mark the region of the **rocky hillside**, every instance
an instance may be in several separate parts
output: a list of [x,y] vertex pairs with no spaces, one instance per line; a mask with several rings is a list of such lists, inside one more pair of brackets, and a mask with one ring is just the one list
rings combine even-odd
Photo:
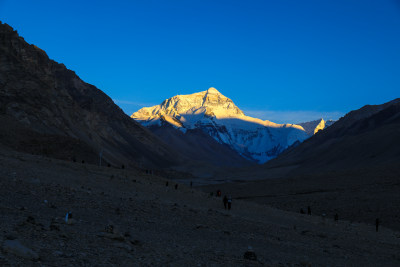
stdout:
[[63,65],[49,59],[45,52],[34,45],[27,44],[9,25],[0,23],[0,121],[3,125],[0,129],[0,142],[19,150],[65,159],[98,163],[100,153],[102,153],[103,161],[118,166],[146,166],[154,168],[162,168],[177,164],[181,161],[181,157],[145,128],[131,119],[105,94],[94,86],[84,82],[72,71],[68,69]]
[[143,108],[132,114],[132,118],[136,120],[145,126],[157,126],[162,127],[162,122],[166,122],[178,129],[184,133],[188,130],[193,129],[199,129],[214,139],[221,144],[226,144],[240,155],[245,158],[259,163],[263,163],[275,157],[292,144],[304,140],[308,137],[304,130],[301,126],[292,124],[278,124],[265,120],[265,121],[247,116],[234,104],[232,100],[223,95],[213,87],[205,91],[188,95],[181,95],[175,96],[164,101],[159,105],[152,107]]

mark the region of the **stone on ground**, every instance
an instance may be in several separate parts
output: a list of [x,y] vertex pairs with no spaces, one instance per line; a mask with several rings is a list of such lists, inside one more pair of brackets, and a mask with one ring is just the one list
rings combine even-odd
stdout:
[[31,249],[23,245],[17,240],[6,240],[3,245],[3,249],[8,252],[12,253],[20,257],[31,260],[37,260],[39,259],[39,255]]

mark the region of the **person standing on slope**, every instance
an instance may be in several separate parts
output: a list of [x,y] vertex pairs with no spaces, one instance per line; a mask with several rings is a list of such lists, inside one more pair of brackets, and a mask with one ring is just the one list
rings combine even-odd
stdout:
[[228,210],[232,209],[231,208],[232,201],[232,197],[230,196],[229,196],[227,201],[228,205]]
[[227,207],[228,199],[226,195],[225,195],[223,199],[224,208],[227,209]]

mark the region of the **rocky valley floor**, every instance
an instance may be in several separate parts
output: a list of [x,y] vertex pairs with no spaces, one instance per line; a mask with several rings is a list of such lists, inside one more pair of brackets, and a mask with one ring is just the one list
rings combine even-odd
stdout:
[[[341,220],[337,223],[330,219],[289,212],[250,202],[234,200],[231,211],[223,209],[222,199],[180,184],[176,190],[174,181],[168,180],[132,170],[116,169],[85,164],[62,161],[0,149],[0,222],[1,240],[0,265],[5,266],[400,266],[400,233],[383,227],[377,233],[372,225]],[[243,259],[249,245],[257,256],[257,260]],[[65,216],[68,211],[72,212],[72,219],[65,223]]]
[[[268,178],[250,181],[242,179],[238,181],[220,184],[211,184],[201,187],[205,192],[220,190],[228,192],[235,198],[273,207],[283,210],[299,213],[301,209],[306,212],[309,205],[313,215],[320,216],[324,215],[332,220],[337,213],[340,219],[347,221],[374,225],[377,217],[382,225],[400,232],[400,169],[395,165],[364,169],[331,172],[327,171],[323,173],[280,178]],[[248,177],[257,177],[249,175]]]

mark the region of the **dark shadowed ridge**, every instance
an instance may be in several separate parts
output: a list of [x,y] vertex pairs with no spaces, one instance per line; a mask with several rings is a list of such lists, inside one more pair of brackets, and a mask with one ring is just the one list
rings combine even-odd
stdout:
[[236,166],[236,167],[256,165],[256,163],[247,160],[242,157],[235,151],[226,144],[222,144],[200,129],[189,129],[184,133],[167,123],[163,123],[161,127],[157,126],[152,126],[148,128],[157,136],[168,144],[173,146],[178,151],[184,155],[198,161],[208,161],[213,162],[215,166],[222,167]]
[[269,162],[264,165],[265,169],[293,166],[290,172],[291,174],[310,173],[322,172],[328,170],[349,170],[369,168],[376,166],[391,166],[395,167],[400,160],[400,99],[396,99],[387,103],[380,105],[367,105],[358,110],[352,111],[331,126],[324,130],[319,132],[295,148],[287,150],[277,158]]
[[[227,145],[220,143],[201,129],[188,129],[185,133],[175,128],[168,123],[163,122],[161,127],[159,126],[152,126],[148,128],[152,133],[171,146],[177,151],[186,157],[191,159],[191,163],[185,165],[185,169],[190,169],[190,172],[199,178],[206,178],[211,182],[215,182],[214,176],[221,172],[234,172],[237,168],[241,168],[247,166],[253,166],[258,165],[254,162],[248,161]],[[197,179],[197,183],[199,183],[200,179]]]
[[2,125],[0,132],[0,142],[17,150],[64,159],[98,163],[101,150],[104,162],[119,166],[126,165],[159,168],[166,168],[178,164],[182,161],[182,157],[150,132],[129,117],[105,94],[94,86],[84,82],[72,71],[68,69],[63,65],[49,59],[46,53],[34,45],[27,44],[9,25],[0,23],[0,121]]

